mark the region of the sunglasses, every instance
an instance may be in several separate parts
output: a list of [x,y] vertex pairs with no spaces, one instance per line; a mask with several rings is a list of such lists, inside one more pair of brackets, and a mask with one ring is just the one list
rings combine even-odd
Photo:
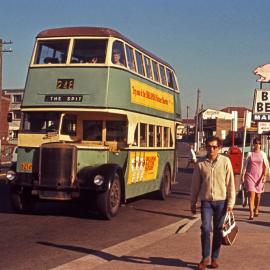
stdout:
[[209,149],[213,148],[214,150],[218,148],[220,146],[217,146],[207,145],[206,148]]

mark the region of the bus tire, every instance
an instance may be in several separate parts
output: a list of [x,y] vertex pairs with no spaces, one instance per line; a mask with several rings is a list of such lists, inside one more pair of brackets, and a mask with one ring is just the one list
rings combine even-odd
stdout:
[[168,165],[166,165],[163,172],[160,188],[158,192],[158,195],[161,200],[165,200],[169,195],[171,192],[171,173]]
[[17,213],[32,213],[35,207],[35,202],[31,194],[31,189],[23,187],[18,187],[18,188],[11,190],[11,203],[13,210]]
[[109,220],[113,217],[116,216],[119,210],[121,201],[121,185],[119,175],[115,172],[111,180],[111,183],[106,191],[97,195],[97,206],[98,210],[102,217],[108,220]]

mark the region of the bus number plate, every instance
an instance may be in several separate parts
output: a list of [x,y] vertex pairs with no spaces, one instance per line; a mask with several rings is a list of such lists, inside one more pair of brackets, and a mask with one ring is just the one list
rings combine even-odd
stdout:
[[73,89],[74,87],[74,79],[58,79],[57,82],[56,88],[59,89]]
[[20,166],[21,170],[24,171],[31,171],[32,169],[32,163],[24,162],[26,163],[21,163]]

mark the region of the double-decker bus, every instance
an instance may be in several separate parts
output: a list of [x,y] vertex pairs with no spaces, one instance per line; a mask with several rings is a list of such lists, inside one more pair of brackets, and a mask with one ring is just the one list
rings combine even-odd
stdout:
[[113,29],[94,27],[71,27],[51,29],[40,32],[37,36],[28,72],[22,106],[23,119],[18,138],[18,149],[16,169],[9,171],[7,175],[11,185],[11,196],[14,209],[19,212],[31,211],[37,200],[79,200],[86,205],[94,202],[101,215],[108,219],[116,215],[120,207],[127,199],[155,191],[164,199],[169,194],[175,174],[175,162],[176,127],[180,120],[180,94],[175,72],[171,65],[147,51]]

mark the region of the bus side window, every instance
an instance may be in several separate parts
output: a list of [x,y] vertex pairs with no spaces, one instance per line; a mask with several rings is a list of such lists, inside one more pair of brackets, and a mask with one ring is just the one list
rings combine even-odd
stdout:
[[172,71],[167,68],[166,67],[166,71],[167,77],[168,85],[170,88],[174,88],[173,85],[173,76]]
[[143,147],[147,146],[147,142],[146,133],[147,129],[146,131],[146,124],[142,123],[140,125],[140,146]]
[[157,132],[156,130],[156,137],[157,145],[155,146],[160,147],[161,147],[162,143],[161,145],[162,131],[162,127],[161,126],[157,126],[156,128]]
[[160,65],[159,64],[160,69],[160,73],[161,81],[163,85],[167,86],[165,74],[165,70],[164,66]]
[[154,125],[149,125],[149,147],[154,147]]
[[168,147],[169,145],[169,128],[168,127],[164,127],[164,141],[163,145],[164,147]]
[[136,71],[135,67],[135,63],[134,58],[133,50],[130,46],[126,45],[126,52],[128,64],[129,69],[132,69],[130,70]]
[[133,146],[138,146],[138,125],[136,125],[136,127],[134,135],[134,139]]
[[151,79],[153,78],[152,75],[151,65],[150,60],[148,57],[144,56],[144,60],[146,73],[146,76]]
[[106,121],[106,141],[113,141],[122,142],[126,142],[126,122],[124,121]]
[[157,62],[153,61],[152,62],[153,71],[154,79],[155,81],[159,82],[159,78],[158,67]]
[[123,66],[127,67],[126,66],[126,61],[124,47],[123,43],[117,40],[115,41],[114,41],[112,49],[112,56],[111,60],[113,64]]
[[137,69],[139,74],[144,75],[144,70],[142,58],[142,54],[138,51],[135,52],[135,53],[137,65]]
[[170,135],[170,141],[169,146],[172,147],[173,147],[173,142],[172,131],[170,127],[169,131]]
[[92,141],[101,141],[102,139],[102,121],[100,120],[95,121],[93,120],[84,120],[83,123],[83,140]]

